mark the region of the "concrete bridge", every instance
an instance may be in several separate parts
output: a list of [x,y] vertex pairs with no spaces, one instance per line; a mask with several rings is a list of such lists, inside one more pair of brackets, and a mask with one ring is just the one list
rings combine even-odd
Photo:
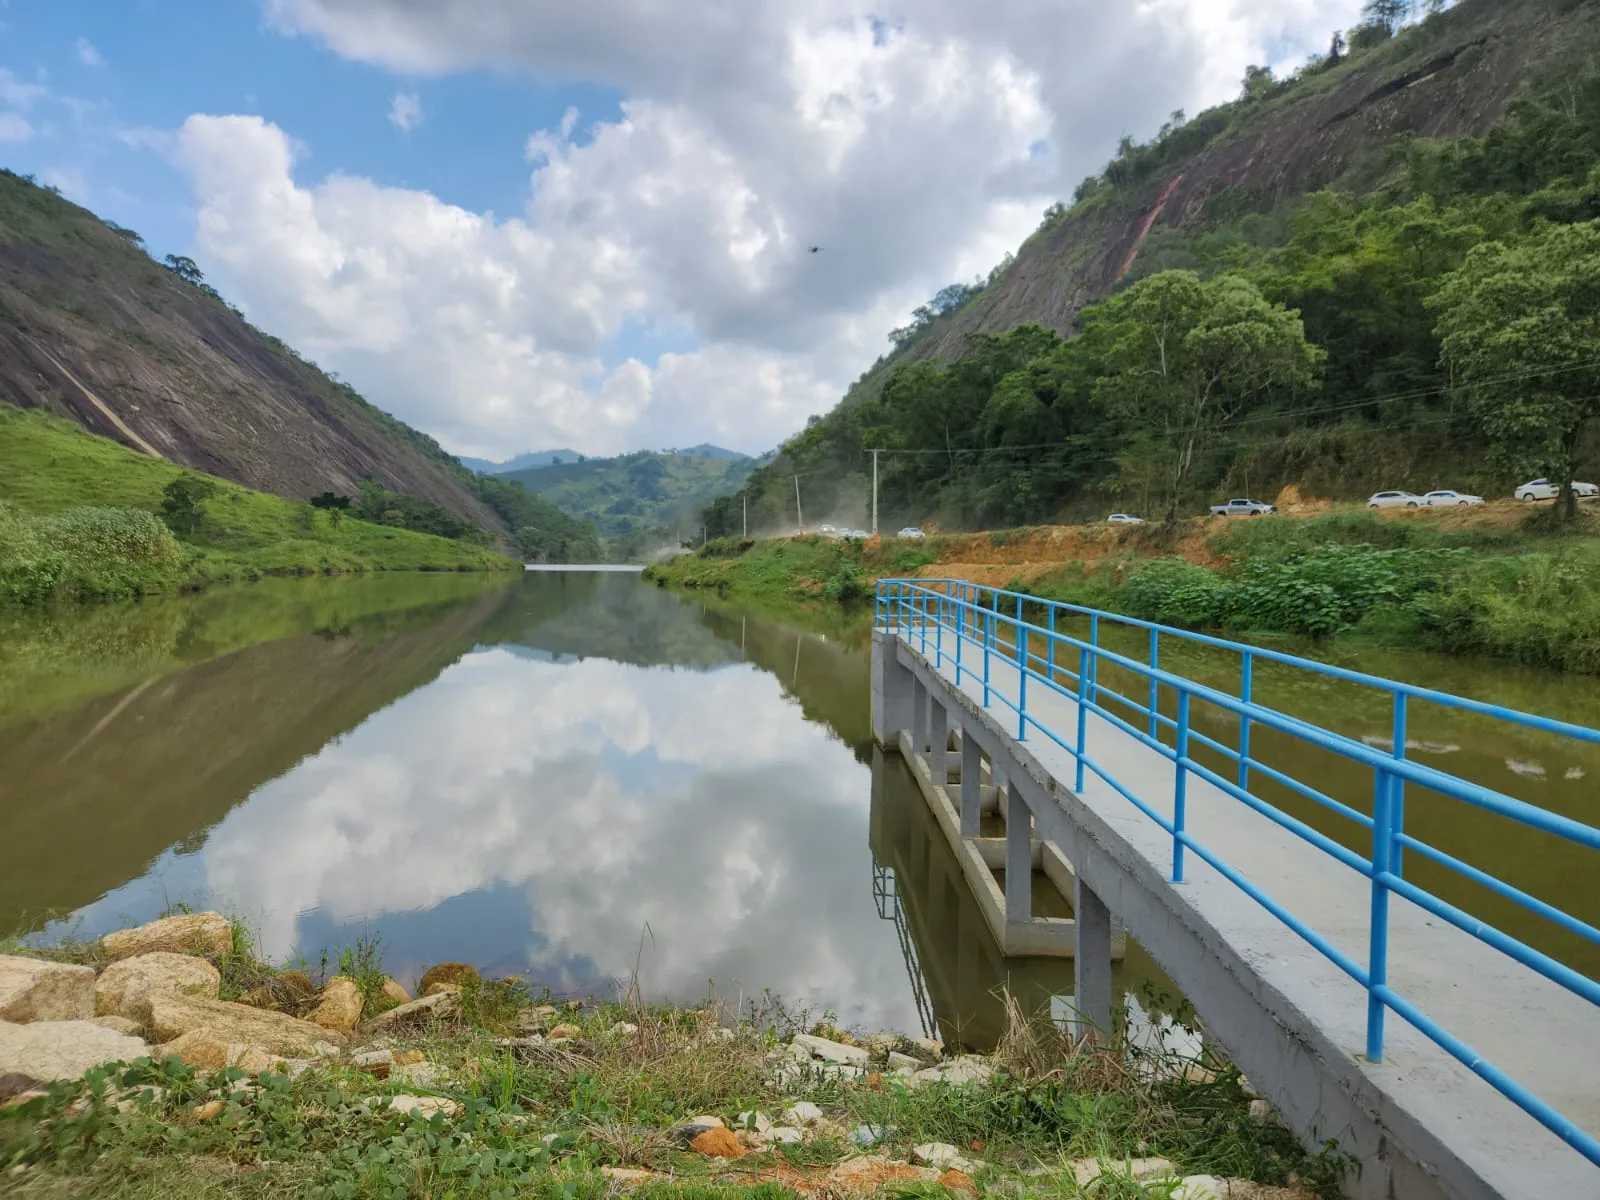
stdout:
[[[1594,744],[1600,732],[1262,650],[959,581],[881,581],[874,643],[872,714],[877,741],[902,753],[937,813],[944,805],[970,861],[1005,874],[997,915],[1008,954],[1060,941],[1064,925],[1033,914],[1034,867],[1071,893],[1076,1019],[1086,1033],[1111,1028],[1111,962],[1124,926],[1190,999],[1206,1030],[1310,1146],[1334,1140],[1361,1165],[1348,1190],[1361,1198],[1600,1197],[1600,984],[1407,880],[1404,864],[1422,857],[1596,945],[1600,931],[1406,831],[1405,793],[1426,793],[1600,852],[1600,831],[1405,758],[1408,705],[1435,703]],[[1253,668],[1263,660],[1379,690],[1393,708],[1394,747],[1382,751],[1252,701]],[[1252,732],[1370,770],[1365,801],[1326,794],[1314,766],[1297,772],[1252,754]],[[1181,639],[1240,656],[1239,688],[1224,692],[1162,669],[1161,650]],[[1306,799],[1361,828],[1369,852],[1359,854],[1287,811],[1282,796]],[[1004,845],[979,836],[986,803],[1004,813]],[[1136,656],[1107,647],[1127,645],[1130,629],[1142,651]]]

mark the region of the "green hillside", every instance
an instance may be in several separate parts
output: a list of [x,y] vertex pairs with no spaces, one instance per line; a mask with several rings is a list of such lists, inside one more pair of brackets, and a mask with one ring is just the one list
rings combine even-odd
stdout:
[[[180,590],[213,582],[262,576],[388,570],[509,570],[518,563],[474,540],[419,533],[317,508],[310,503],[259,492],[132,451],[60,417],[0,404],[0,600],[28,603],[59,599],[96,599]],[[197,484],[189,512],[164,512],[169,485],[180,478]]]
[[1209,500],[1250,493],[1270,501],[1285,484],[1330,499],[1355,499],[1378,489],[1452,487],[1495,495],[1532,476],[1600,473],[1593,397],[1600,392],[1600,328],[1586,284],[1600,269],[1600,5],[1538,0],[1468,0],[1400,31],[1371,25],[1347,32],[1348,52],[1309,63],[1288,80],[1252,67],[1238,100],[1185,121],[1180,113],[1149,145],[1126,140],[1114,162],[1080,186],[986,282],[946,289],[891,338],[896,346],[827,418],[787,441],[775,462],[705,511],[711,535],[738,533],[747,499],[752,528],[793,527],[793,475],[803,476],[808,520],[838,512],[859,523],[870,498],[871,447],[881,453],[880,524],[916,521],[971,528],[1079,519],[1120,508],[1156,516],[1197,511]]
[[730,459],[723,450],[716,455],[663,452],[639,452],[623,456],[572,461],[505,474],[497,478],[523,485],[528,491],[570,513],[589,519],[612,546],[614,558],[620,551],[649,549],[646,541],[663,541],[698,532],[697,508],[711,498],[740,486],[759,460],[744,458]]

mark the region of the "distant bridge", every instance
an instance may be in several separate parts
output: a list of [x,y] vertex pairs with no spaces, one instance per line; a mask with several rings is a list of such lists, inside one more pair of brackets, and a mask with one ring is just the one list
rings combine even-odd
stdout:
[[[977,841],[987,777],[999,791],[1006,829],[1003,924],[1020,934],[1034,925],[1029,888],[1041,841],[1058,847],[1073,870],[1076,1018],[1085,1030],[1110,1028],[1113,921],[1141,943],[1184,992],[1213,1038],[1309,1144],[1334,1139],[1362,1165],[1349,1189],[1362,1198],[1600,1196],[1600,983],[1407,879],[1408,861],[1447,870],[1594,946],[1600,930],[1406,831],[1406,793],[1484,813],[1580,848],[1600,872],[1600,830],[1407,758],[1407,717],[1413,704],[1438,704],[1568,741],[1600,743],[1600,732],[1241,644],[956,580],[882,580],[878,585],[872,704],[875,737],[904,754],[922,785],[959,806],[961,837]],[[1385,751],[1253,701],[1253,670],[1261,661],[1370,689],[1392,712],[1393,746]],[[1220,690],[1162,668],[1162,648],[1199,643],[1238,657],[1238,689]],[[1308,805],[1353,824],[1366,851],[1352,850],[1287,810]],[[1372,781],[1364,796],[1335,796],[1316,764],[1338,762]],[[1292,765],[1252,753],[1252,738],[1305,751]]]

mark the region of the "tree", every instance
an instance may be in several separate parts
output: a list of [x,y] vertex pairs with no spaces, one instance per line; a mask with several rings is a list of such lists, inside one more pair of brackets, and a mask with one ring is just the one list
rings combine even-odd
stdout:
[[1576,515],[1576,495],[1571,487],[1579,438],[1600,413],[1600,221],[1574,225],[1541,227],[1513,246],[1493,241],[1475,247],[1428,302],[1437,312],[1442,355],[1457,386],[1465,390],[1470,409],[1491,442],[1494,456],[1505,469],[1544,474],[1563,483],[1563,514],[1568,520]]
[[204,515],[203,502],[217,490],[212,480],[186,471],[171,481],[164,489],[160,512],[165,523],[176,535],[192,534],[198,527]]
[[1329,51],[1326,62],[1330,65],[1337,64],[1342,58],[1346,49],[1346,44],[1342,33],[1336,30],[1332,34]]
[[196,263],[189,257],[169,254],[165,258],[164,263],[167,268],[186,282],[198,285],[204,283],[204,276]]
[[1248,101],[1270,94],[1276,84],[1270,66],[1251,65],[1246,68],[1242,83],[1241,98]]
[[330,523],[335,529],[340,526],[345,513],[351,507],[351,498],[347,495],[333,493],[332,491],[326,491],[311,498],[310,503],[313,507],[326,510],[329,516]]
[[1370,25],[1382,26],[1391,37],[1403,22],[1410,16],[1413,9],[1413,0],[1367,0],[1362,9],[1362,14]]
[[1324,353],[1308,342],[1298,313],[1267,301],[1250,281],[1228,274],[1206,283],[1191,271],[1170,271],[1149,277],[1100,307],[1093,320],[1108,343],[1105,374],[1096,387],[1096,396],[1148,437],[1166,464],[1169,487],[1167,519],[1173,521],[1196,464],[1197,454],[1209,444],[1218,427],[1248,406],[1274,396],[1289,396],[1314,384]]

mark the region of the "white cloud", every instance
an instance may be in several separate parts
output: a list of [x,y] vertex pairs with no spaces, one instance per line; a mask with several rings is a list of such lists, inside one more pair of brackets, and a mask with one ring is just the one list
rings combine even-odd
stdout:
[[420,98],[414,93],[397,92],[393,98],[388,120],[407,134],[421,123],[422,115]]
[[75,50],[77,57],[82,64],[91,67],[100,67],[104,65],[104,61],[99,51],[87,38],[79,37],[75,44]]
[[88,204],[90,199],[90,190],[87,180],[82,171],[74,168],[55,167],[46,169],[40,174],[44,182],[59,189],[66,197],[80,204]]
[[[251,119],[192,117],[181,139],[200,205],[199,251],[250,313],[462,453],[572,443],[593,452],[711,437],[756,450],[775,443],[828,403],[886,347],[885,332],[940,285],[983,271],[1031,230],[1044,206],[1101,164],[1121,133],[1147,134],[1177,106],[1193,111],[1234,91],[1245,65],[1288,43],[1319,49],[1329,29],[1351,18],[1358,0],[1154,0],[1130,7],[1087,0],[930,0],[879,21],[864,0],[798,0],[734,6],[617,0],[537,9],[511,0],[268,0],[276,27],[320,38],[341,55],[423,75],[488,67],[612,85],[628,95],[621,114],[574,139],[577,114],[529,138],[530,190],[525,213],[504,221],[450,207],[430,195],[341,176],[296,178],[285,132]],[[684,330],[698,350],[601,370],[606,344],[626,325]]]
[[34,131],[29,121],[18,112],[0,112],[0,142],[19,142],[31,139],[34,135]]

